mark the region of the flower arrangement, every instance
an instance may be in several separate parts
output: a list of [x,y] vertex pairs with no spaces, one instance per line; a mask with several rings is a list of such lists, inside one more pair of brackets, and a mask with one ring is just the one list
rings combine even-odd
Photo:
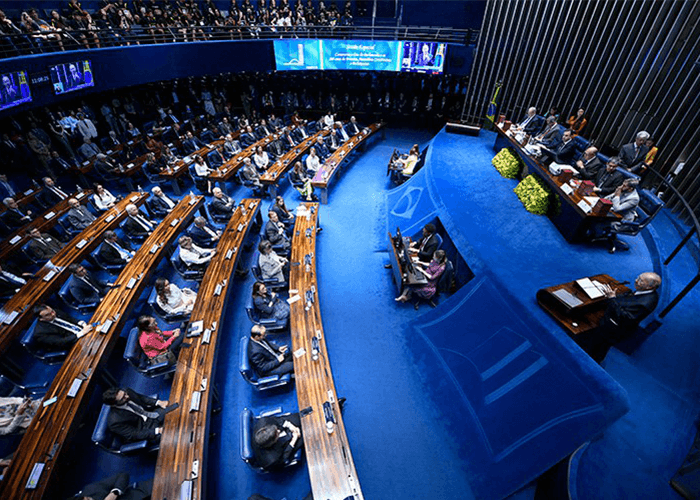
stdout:
[[540,215],[546,214],[549,208],[551,192],[541,179],[535,175],[529,175],[520,182],[514,191],[527,210],[532,213]]
[[506,178],[516,178],[521,170],[521,161],[517,155],[512,152],[509,148],[502,148],[492,160],[492,163],[501,175]]

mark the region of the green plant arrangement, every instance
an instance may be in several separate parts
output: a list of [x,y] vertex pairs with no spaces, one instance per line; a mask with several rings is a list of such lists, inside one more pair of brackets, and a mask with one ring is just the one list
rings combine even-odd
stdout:
[[506,178],[516,178],[520,171],[522,166],[521,161],[517,155],[512,152],[509,148],[502,148],[492,160],[492,163],[501,175]]
[[551,192],[539,177],[533,175],[529,175],[520,182],[514,191],[527,210],[532,213],[539,215],[544,215],[548,212]]

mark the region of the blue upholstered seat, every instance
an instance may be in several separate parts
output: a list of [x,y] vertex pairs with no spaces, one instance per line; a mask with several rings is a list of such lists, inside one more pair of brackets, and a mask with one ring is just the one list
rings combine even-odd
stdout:
[[259,377],[254,369],[251,365],[248,356],[248,346],[251,338],[248,335],[241,337],[239,345],[239,370],[244,379],[258,391],[263,391],[274,388],[286,386],[292,382],[291,374],[277,375],[271,375],[264,377]]

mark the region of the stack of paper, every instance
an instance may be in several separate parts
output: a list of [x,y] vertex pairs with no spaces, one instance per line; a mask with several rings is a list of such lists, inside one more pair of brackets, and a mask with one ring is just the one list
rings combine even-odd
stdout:
[[594,299],[602,297],[604,295],[600,288],[595,284],[588,278],[583,278],[576,281],[579,286],[580,286],[590,299]]

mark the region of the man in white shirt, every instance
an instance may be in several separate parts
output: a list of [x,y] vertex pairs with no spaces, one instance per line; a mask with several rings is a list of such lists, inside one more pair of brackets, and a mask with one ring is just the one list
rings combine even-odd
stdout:
[[97,138],[98,134],[95,126],[93,122],[82,114],[78,114],[78,119],[77,128],[84,140],[88,138],[92,139]]
[[176,206],[176,202],[172,200],[167,196],[165,194],[159,186],[156,186],[151,189],[153,196],[149,201],[149,203],[152,213],[156,216],[160,217],[164,216],[172,210]]
[[156,222],[149,220],[140,213],[135,204],[128,204],[126,207],[127,217],[123,224],[123,228],[131,237],[144,238],[153,232],[156,226]]

